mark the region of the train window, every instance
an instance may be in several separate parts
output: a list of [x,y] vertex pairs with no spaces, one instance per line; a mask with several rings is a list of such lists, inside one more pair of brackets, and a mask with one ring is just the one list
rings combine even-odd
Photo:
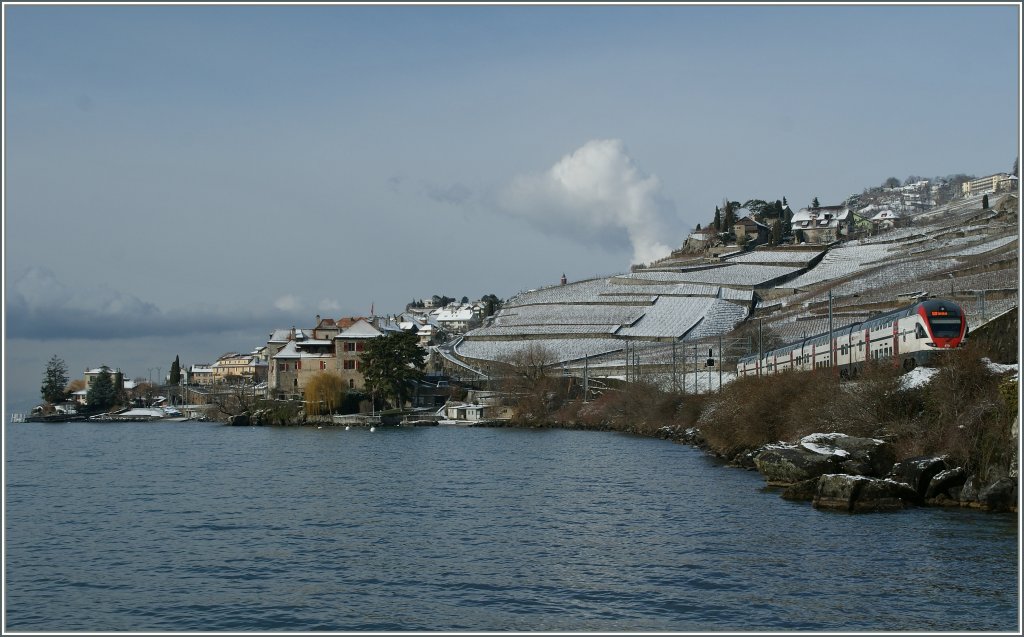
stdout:
[[926,338],[927,335],[923,327],[919,322],[915,326],[915,338]]

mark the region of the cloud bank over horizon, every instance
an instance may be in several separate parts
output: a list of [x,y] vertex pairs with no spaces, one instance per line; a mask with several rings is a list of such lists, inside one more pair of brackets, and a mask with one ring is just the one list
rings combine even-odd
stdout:
[[[187,310],[165,310],[132,294],[115,290],[106,285],[84,288],[68,286],[46,267],[31,266],[12,276],[8,286],[5,307],[8,337],[37,340],[85,339],[104,340],[140,337],[167,337],[234,332],[240,330],[251,330],[256,343],[272,329],[289,325],[305,313],[302,301],[290,295],[277,300],[273,308],[260,312],[201,306],[196,306]],[[325,299],[317,305],[322,309],[337,310],[337,302]]]
[[517,176],[498,193],[498,208],[507,215],[526,220],[541,230],[590,245],[597,244],[612,249],[632,248],[632,263],[647,263],[667,255],[681,242],[683,233],[674,203],[662,194],[662,185],[657,176],[646,174],[639,169],[620,139],[600,139],[590,141],[562,158],[544,173]]

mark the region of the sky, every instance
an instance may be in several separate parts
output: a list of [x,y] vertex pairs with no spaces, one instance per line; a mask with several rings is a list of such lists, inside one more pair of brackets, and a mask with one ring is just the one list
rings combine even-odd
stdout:
[[57,354],[77,379],[85,368],[109,364],[134,379],[164,376],[177,355],[185,366],[260,347],[275,327],[312,327],[314,317],[401,313],[408,302],[434,295],[505,298],[544,285],[622,272],[678,248],[697,223],[707,225],[722,200],[787,199],[791,206],[832,205],[892,177],[1008,172],[1020,150],[1020,10],[1018,5],[678,5],[666,6],[28,5],[4,3],[4,396],[6,411],[26,411],[38,402],[47,360]]

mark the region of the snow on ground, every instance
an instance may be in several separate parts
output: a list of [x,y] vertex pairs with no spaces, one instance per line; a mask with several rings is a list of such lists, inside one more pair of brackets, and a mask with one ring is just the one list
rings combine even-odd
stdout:
[[830,444],[838,438],[848,437],[844,434],[834,433],[815,433],[804,437],[800,441],[799,445],[808,450],[819,454],[829,456],[848,457],[849,453]]
[[931,379],[939,370],[935,368],[923,367],[917,367],[900,377],[900,389],[911,389],[921,387],[929,383]]
[[987,366],[989,370],[996,374],[1003,374],[1009,372],[1015,372],[1011,378],[1013,380],[1019,380],[1019,369],[1018,364],[1000,364],[992,362],[989,358],[983,358],[982,360]]

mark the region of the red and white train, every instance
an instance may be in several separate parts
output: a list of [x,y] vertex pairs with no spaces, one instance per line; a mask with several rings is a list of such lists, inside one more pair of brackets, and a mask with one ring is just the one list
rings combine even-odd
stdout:
[[799,341],[765,352],[760,356],[754,354],[741,358],[736,366],[738,375],[761,375],[777,373],[788,370],[808,370],[824,368],[837,368],[842,377],[856,376],[867,361],[885,359],[908,370],[928,361],[935,352],[959,347],[965,343],[967,332],[966,317],[961,306],[949,300],[931,299],[922,301],[908,307],[875,316],[864,322],[844,326],[831,332],[831,344],[828,332],[807,337]]

